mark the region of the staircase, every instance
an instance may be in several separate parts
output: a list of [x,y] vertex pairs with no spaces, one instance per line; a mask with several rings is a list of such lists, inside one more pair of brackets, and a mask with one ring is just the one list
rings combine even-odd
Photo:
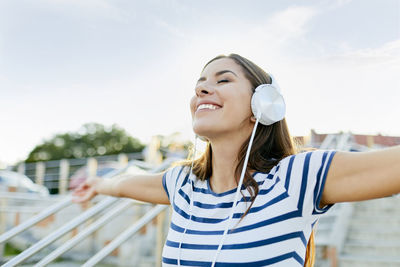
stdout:
[[353,213],[349,223],[348,233],[343,248],[339,257],[339,267],[400,267],[400,196],[394,196],[385,198],[354,203]]

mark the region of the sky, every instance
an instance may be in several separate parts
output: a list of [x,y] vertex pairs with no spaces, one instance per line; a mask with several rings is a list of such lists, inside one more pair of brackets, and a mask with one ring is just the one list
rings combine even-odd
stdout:
[[75,132],[85,123],[95,122],[110,126],[115,123],[146,144],[153,135],[181,132],[184,138],[193,139],[189,103],[202,68],[207,61],[219,54],[237,53],[248,58],[275,76],[284,94],[287,106],[287,122],[292,135],[308,135],[311,128],[322,134],[346,131],[361,134],[379,134],[400,136],[400,0],[332,0],[282,1],[262,0],[243,1],[233,0],[210,1],[152,0],[147,1],[69,0],[0,0],[0,162],[11,164],[24,159],[34,147],[58,133]]

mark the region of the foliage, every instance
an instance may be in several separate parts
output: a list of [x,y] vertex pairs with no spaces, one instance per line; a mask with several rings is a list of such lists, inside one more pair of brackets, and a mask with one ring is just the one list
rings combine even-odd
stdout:
[[89,157],[114,154],[125,153],[139,152],[143,150],[144,146],[140,141],[130,136],[121,128],[114,124],[110,128],[97,123],[89,123],[82,126],[78,132],[57,134],[52,138],[37,146],[30,152],[28,157],[25,162],[32,162],[63,159]]
[[14,256],[20,254],[22,251],[16,248],[12,245],[9,243],[5,243],[4,254],[4,256]]

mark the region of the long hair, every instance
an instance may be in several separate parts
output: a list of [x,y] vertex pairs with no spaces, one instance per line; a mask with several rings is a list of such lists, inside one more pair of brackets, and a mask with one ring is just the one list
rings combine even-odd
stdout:
[[[259,191],[258,184],[250,174],[249,169],[267,173],[284,158],[291,155],[296,154],[298,150],[293,139],[290,135],[285,118],[284,119],[268,126],[260,124],[258,125],[252,147],[250,153],[247,167],[244,176],[243,185],[249,192],[251,202],[243,217],[249,212]],[[224,58],[229,58],[235,61],[242,69],[246,78],[251,82],[253,92],[258,85],[271,83],[271,78],[264,70],[249,60],[237,54],[231,54],[227,56],[221,55],[216,57],[207,62],[203,69],[213,61]],[[183,162],[184,165],[189,166],[193,163],[192,173],[199,179],[203,181],[210,178],[213,172],[212,167],[212,145],[207,141],[205,152],[197,159],[190,160]],[[250,139],[250,135],[241,146],[238,155],[238,163],[235,169],[235,176],[237,184],[240,177],[241,171],[243,167],[246,153]],[[310,250],[315,251],[309,247],[313,245],[313,233],[307,248],[305,266],[309,267],[313,266],[313,255],[309,255]],[[310,266],[310,260],[310,256],[312,260]]]

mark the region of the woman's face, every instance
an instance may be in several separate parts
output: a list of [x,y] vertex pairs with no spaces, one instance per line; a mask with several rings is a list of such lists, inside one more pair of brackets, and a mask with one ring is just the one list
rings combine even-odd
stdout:
[[212,62],[203,70],[195,88],[195,95],[191,100],[190,106],[191,110],[193,129],[196,134],[210,140],[217,137],[234,133],[246,133],[252,129],[253,123],[250,119],[252,115],[250,105],[252,93],[252,86],[245,76],[240,66],[233,60],[229,58],[222,58]]

